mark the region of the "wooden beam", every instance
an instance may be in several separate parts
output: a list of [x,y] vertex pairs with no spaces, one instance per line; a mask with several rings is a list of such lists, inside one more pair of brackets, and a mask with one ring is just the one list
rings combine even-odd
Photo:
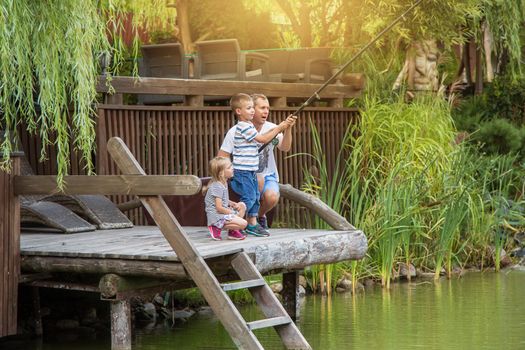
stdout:
[[[289,97],[308,98],[322,85],[316,84],[241,81],[227,81],[188,79],[158,78],[148,78],[142,77],[138,79],[131,77],[113,77],[111,81],[112,87],[119,93],[142,94],[177,95],[204,96],[230,96],[242,91],[249,94],[256,93],[261,93],[270,98],[277,97]],[[354,98],[359,97],[364,86],[364,78],[356,73],[355,77],[348,77],[345,81],[346,85],[330,85],[326,87],[320,95],[323,98]],[[106,78],[101,76],[96,88],[98,92],[107,93],[109,88],[106,84]]]
[[21,267],[24,272],[45,272],[56,273],[60,272],[84,274],[104,274],[115,273],[125,276],[147,276],[155,278],[163,278],[175,280],[185,280],[189,279],[181,263],[175,262],[150,261],[146,262],[138,260],[109,259],[87,258],[70,258],[47,256],[23,256],[21,262]]
[[297,189],[288,184],[279,184],[280,192],[282,197],[290,200],[302,205],[303,206],[312,211],[321,218],[333,228],[337,230],[355,230],[355,227],[351,225],[348,221],[319,199],[311,195]]
[[191,175],[109,175],[87,176],[82,175],[66,176],[64,178],[65,185],[63,191],[57,187],[57,177],[46,175],[44,176],[15,176],[15,193],[18,195],[34,195],[38,194],[42,195],[51,194],[78,194],[125,195],[192,195],[198,193],[201,188],[201,181],[198,177]]
[[164,286],[165,290],[169,290],[170,286],[173,282],[166,280],[160,280],[149,278],[125,277],[115,274],[106,274],[99,280],[99,288],[102,299],[117,299],[121,300],[124,299],[119,296],[122,292],[145,289],[161,286]]

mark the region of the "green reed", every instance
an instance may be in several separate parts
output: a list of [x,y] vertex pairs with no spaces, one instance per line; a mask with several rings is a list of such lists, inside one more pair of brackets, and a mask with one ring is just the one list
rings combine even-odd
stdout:
[[[338,264],[330,269],[338,274],[339,269],[350,273],[354,287],[359,279],[371,277],[381,279],[385,289],[389,287],[395,266],[399,263],[434,270],[437,278],[443,267],[450,278],[455,265],[484,265],[492,244],[496,252],[493,264],[499,265],[499,252],[508,245],[509,226],[511,232],[525,226],[523,218],[523,202],[525,166],[518,166],[516,156],[488,157],[480,153],[477,147],[455,141],[456,132],[452,120],[450,106],[440,95],[418,96],[409,103],[393,94],[384,99],[364,97],[359,124],[348,128],[334,169],[327,169],[317,130],[312,124],[314,146],[313,158],[320,173],[315,176],[305,171],[306,184],[304,189],[317,196],[347,218],[352,224],[365,232],[368,238],[368,253],[362,261]],[[316,270],[314,284],[318,286],[320,279],[330,275],[325,266]],[[324,224],[317,220],[314,224],[320,228]],[[503,235],[498,233],[500,227],[506,228]],[[507,199],[508,205],[500,199]]]
[[[348,196],[348,192],[351,178],[347,173],[348,167],[345,166],[345,155],[348,151],[342,146],[336,158],[334,169],[328,169],[327,162],[318,130],[314,123],[310,119],[310,127],[312,132],[313,144],[313,152],[311,156],[319,173],[315,176],[307,171],[304,171],[305,179],[303,190],[316,196],[336,211],[343,214],[346,208],[345,201]],[[335,280],[337,267],[331,263],[311,267],[310,271],[313,276],[311,281],[312,287],[315,292],[318,284],[322,293],[330,294]],[[352,136],[351,125],[344,134],[343,145],[350,144],[350,139]],[[314,228],[328,228],[327,224],[319,218],[315,217],[314,222]]]

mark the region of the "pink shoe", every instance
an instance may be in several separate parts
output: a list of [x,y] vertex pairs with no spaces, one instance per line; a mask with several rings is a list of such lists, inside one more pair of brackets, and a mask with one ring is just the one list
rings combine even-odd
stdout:
[[221,229],[215,226],[211,225],[212,226],[208,226],[208,229],[212,239],[217,241],[222,240],[221,235]]
[[229,230],[228,233],[228,239],[233,240],[244,240],[246,237],[238,230]]

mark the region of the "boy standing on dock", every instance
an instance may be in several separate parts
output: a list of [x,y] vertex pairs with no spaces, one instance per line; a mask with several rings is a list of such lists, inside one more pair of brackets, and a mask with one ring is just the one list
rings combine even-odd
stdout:
[[[279,176],[273,148],[277,147],[281,152],[288,152],[291,148],[293,123],[284,133],[280,134],[267,145],[263,150],[259,152],[259,168],[257,172],[259,185],[260,197],[260,207],[257,221],[264,229],[268,229],[268,223],[266,214],[277,205],[280,197],[279,182]],[[277,125],[269,121],[270,107],[268,98],[262,94],[251,94],[254,105],[255,113],[252,122],[254,126],[259,133],[264,133],[276,127]],[[233,126],[226,134],[220,149],[217,155],[223,157],[230,158],[233,151],[236,126]]]
[[240,196],[240,201],[246,203],[248,225],[245,233],[256,236],[269,236],[269,232],[256,221],[259,209],[259,193],[257,177],[257,173],[259,166],[259,144],[265,144],[269,142],[279,134],[290,126],[294,124],[296,117],[294,116],[289,117],[274,128],[263,134],[259,134],[255,128],[252,122],[255,113],[253,100],[249,95],[241,93],[232,97],[230,101],[230,105],[238,120],[235,131],[233,153],[233,160],[234,174],[231,183],[232,190]]

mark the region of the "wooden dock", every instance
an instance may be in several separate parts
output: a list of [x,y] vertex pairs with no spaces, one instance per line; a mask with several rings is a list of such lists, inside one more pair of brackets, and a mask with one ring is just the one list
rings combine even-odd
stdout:
[[[130,298],[138,296],[143,297],[164,291],[198,286],[212,307],[217,309],[217,302],[225,309],[232,310],[232,314],[216,312],[223,324],[238,324],[234,329],[226,328],[239,348],[263,349],[251,331],[256,328],[274,326],[287,348],[311,349],[293,322],[298,316],[298,271],[310,265],[360,259],[366,254],[367,240],[362,231],[355,229],[337,230],[291,229],[284,228],[270,229],[271,237],[248,237],[242,241],[227,240],[217,241],[212,240],[206,227],[185,227],[181,230],[200,261],[207,266],[204,281],[209,280],[213,274],[223,290],[248,288],[268,318],[246,323],[236,311],[229,299],[211,298],[202,281],[196,278],[195,271],[187,270],[188,257],[179,258],[164,233],[156,226],[138,226],[128,229],[99,230],[92,232],[70,234],[43,232],[23,233],[20,238],[21,270],[21,283],[34,288],[36,325],[41,325],[38,289],[51,288],[75,290],[98,293],[101,299],[110,302],[112,349],[118,350],[131,349],[131,313]],[[283,273],[282,307],[262,277],[263,273]],[[236,335],[235,331],[239,325],[247,329]],[[252,266],[252,274],[244,270]],[[239,266],[239,259],[247,259]],[[36,332],[41,334],[41,327]]]
[[[22,233],[21,238],[22,273],[39,272],[113,273],[121,275],[142,276],[183,280],[187,277],[177,256],[168,243],[157,226],[139,226],[129,229],[107,230],[66,235],[55,233]],[[184,229],[193,244],[204,259],[228,255],[243,250],[253,258],[258,269],[262,273],[296,270],[312,265],[348,260],[361,259],[367,251],[367,240],[361,230],[346,231],[293,229],[270,229],[271,237],[248,237],[243,241],[224,240],[220,241],[212,241],[206,227],[185,227]]]
[[[293,321],[297,317],[298,294],[298,271],[307,266],[363,258],[367,249],[367,240],[363,233],[355,228],[342,217],[317,198],[286,185],[280,185],[281,195],[307,208],[324,220],[334,230],[274,229],[270,237],[251,237],[242,241],[212,241],[206,227],[182,227],[160,194],[196,194],[201,190],[200,180],[194,176],[175,176],[155,177],[160,193],[156,195],[145,192],[145,181],[154,179],[146,174],[122,139],[115,137],[108,141],[108,150],[123,175],[110,176],[98,186],[88,186],[93,194],[120,193],[137,195],[141,203],[158,226],[143,226],[72,234],[56,233],[46,229],[20,235],[20,260],[21,274],[20,283],[33,287],[35,323],[41,325],[38,288],[56,288],[100,293],[101,299],[110,301],[112,350],[131,350],[131,298],[171,290],[197,286],[237,346],[243,349],[263,349],[253,330],[273,326],[287,349],[312,349]],[[247,289],[252,295],[266,318],[251,322],[244,319],[225,291],[237,289]],[[45,176],[34,176],[28,184],[24,176],[16,176],[10,187],[16,195],[57,192],[56,183]],[[283,306],[278,300],[261,274],[283,272]],[[85,176],[67,177],[67,186],[63,193],[77,194],[86,190],[85,182],[91,179]],[[142,181],[129,181],[130,176],[138,176]],[[39,325],[35,333],[41,334],[42,330]]]

